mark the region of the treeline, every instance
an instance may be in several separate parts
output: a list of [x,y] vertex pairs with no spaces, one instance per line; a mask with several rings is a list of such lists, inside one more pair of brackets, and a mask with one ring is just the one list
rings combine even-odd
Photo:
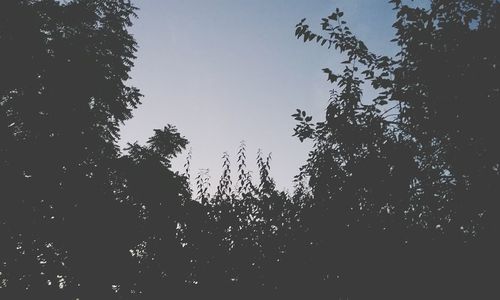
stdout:
[[[375,54],[351,32],[339,9],[321,21],[321,34],[313,32],[303,19],[296,27],[295,37],[331,48],[345,56],[342,70],[323,69],[334,86],[324,121],[316,122],[300,109],[293,116],[298,122],[294,133],[300,140],[313,139],[314,145],[308,160],[295,177],[295,190],[290,194],[277,190],[270,175],[270,157],[259,152],[255,177],[247,170],[246,145],[241,143],[236,158],[237,174],[231,174],[230,156],[223,155],[223,173],[212,196],[207,173],[201,170],[195,178],[189,178],[189,159],[184,174],[171,170],[171,160],[186,148],[188,141],[171,125],[158,129],[144,145],[132,143],[122,152],[117,145],[120,124],[132,116],[132,110],[140,103],[141,93],[127,83],[137,45],[128,31],[135,9],[128,0],[77,0],[64,3],[53,0],[5,0],[0,9],[0,171],[0,294],[7,299],[158,299],[181,295],[185,297],[318,297],[381,298],[478,298],[491,293],[498,278],[498,200],[500,193],[500,143],[497,132],[500,97],[498,62],[500,4],[496,1],[432,1],[429,8],[413,7],[394,0],[396,44],[400,51],[394,58]],[[378,93],[373,100],[363,97],[363,90],[368,86]]]

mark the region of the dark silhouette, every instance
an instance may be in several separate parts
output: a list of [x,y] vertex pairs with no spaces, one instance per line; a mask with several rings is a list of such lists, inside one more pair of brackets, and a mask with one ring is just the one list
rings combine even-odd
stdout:
[[[346,57],[341,71],[323,70],[334,85],[324,121],[313,123],[312,118],[300,109],[293,116],[298,122],[294,133],[301,140],[312,139],[315,143],[308,159],[295,178],[293,194],[278,191],[270,174],[271,155],[257,154],[258,175],[247,170],[246,143],[239,145],[236,160],[236,174],[231,174],[231,156],[225,152],[222,158],[223,172],[212,196],[208,170],[200,170],[191,189],[189,182],[191,150],[183,174],[171,170],[171,162],[189,143],[172,125],[156,130],[144,146],[133,142],[122,152],[117,145],[120,123],[130,118],[142,95],[126,83],[137,45],[128,31],[135,8],[126,0],[81,0],[64,3],[53,0],[3,0],[0,13],[0,297],[4,299],[147,299],[213,297],[404,299],[494,298],[497,281],[500,179],[500,143],[497,137],[500,83],[498,69],[500,4],[496,1],[432,1],[429,9],[412,7],[394,0],[396,39],[400,51],[395,58],[374,54],[350,31],[339,9],[321,21],[322,35],[312,32],[303,19],[296,27],[295,37],[333,48]],[[368,83],[379,93],[375,99],[362,99],[362,91]]]
[[[342,287],[344,295],[356,295],[361,285],[369,295],[391,295],[396,298],[481,298],[492,292],[495,280],[499,278],[494,271],[498,266],[498,214],[500,143],[494,130],[498,127],[496,115],[500,106],[498,74],[500,5],[498,1],[432,1],[429,9],[411,7],[392,0],[397,17],[393,26],[396,30],[395,42],[401,51],[394,58],[372,54],[364,44],[351,33],[341,11],[337,10],[322,21],[323,36],[312,32],[303,20],[296,27],[296,37],[333,48],[345,56],[344,69],[336,72],[324,68],[330,82],[335,83],[325,121],[313,124],[305,112],[299,110],[294,116],[299,122],[294,133],[301,139],[312,138],[316,145],[302,171],[309,176],[314,200],[314,221],[309,225],[321,247],[329,249],[324,255],[314,257],[340,276],[332,280]],[[362,98],[362,88],[367,82],[379,94],[369,102]]]
[[126,1],[72,1],[65,4],[55,1],[42,1],[6,0],[1,3],[0,15],[1,115],[0,177],[2,182],[1,221],[1,271],[2,293],[17,295],[3,298],[18,299],[23,295],[37,299],[106,298],[114,279],[123,272],[117,267],[127,260],[128,228],[134,227],[121,212],[129,210],[116,192],[122,185],[122,174],[117,173],[115,166],[120,155],[116,142],[120,123],[131,117],[131,111],[139,102],[140,95],[138,90],[125,84],[131,67],[136,45],[127,30],[134,8]]

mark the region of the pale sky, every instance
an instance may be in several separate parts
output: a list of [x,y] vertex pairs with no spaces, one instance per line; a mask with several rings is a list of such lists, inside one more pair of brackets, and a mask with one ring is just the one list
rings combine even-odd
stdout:
[[[325,66],[337,71],[341,57],[334,51],[313,43],[304,43],[294,37],[295,25],[303,18],[319,32],[322,17],[328,16],[337,6],[345,13],[344,18],[357,36],[361,38],[372,51],[384,54],[394,54],[394,45],[389,42],[393,37],[394,13],[386,0],[174,0],[136,0],[135,4],[140,9],[131,31],[140,45],[132,74],[131,84],[139,88],[144,95],[142,105],[134,111],[134,117],[121,128],[121,144],[134,141],[145,142],[155,129],[171,123],[189,140],[192,150],[191,175],[194,179],[199,168],[209,168],[214,185],[220,177],[223,151],[228,151],[235,166],[236,151],[240,141],[246,140],[248,165],[254,171],[257,148],[261,148],[265,153],[272,152],[271,174],[279,188],[291,189],[293,176],[297,174],[299,166],[303,164],[312,145],[292,137],[295,122],[291,116],[297,107],[313,114],[315,121],[323,120],[331,86],[322,70]],[[174,161],[174,169],[180,170],[186,158],[184,154]]]

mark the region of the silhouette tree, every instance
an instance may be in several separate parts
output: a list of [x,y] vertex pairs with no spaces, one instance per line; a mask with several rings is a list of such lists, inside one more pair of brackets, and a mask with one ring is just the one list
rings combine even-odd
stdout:
[[[435,288],[450,291],[458,282],[462,288],[481,294],[493,287],[487,264],[495,265],[499,262],[494,255],[498,225],[497,204],[499,175],[497,165],[500,159],[497,151],[499,144],[492,131],[496,127],[494,115],[498,110],[498,46],[487,45],[498,38],[498,20],[500,9],[499,1],[432,1],[429,8],[412,7],[392,0],[397,17],[394,25],[399,52],[394,58],[373,54],[352,32],[338,9],[321,22],[324,35],[313,33],[303,19],[296,27],[296,37],[333,48],[345,56],[341,72],[324,69],[329,81],[335,84],[327,110],[325,121],[312,124],[312,118],[300,109],[293,115],[298,122],[294,132],[301,140],[312,138],[315,146],[301,174],[309,176],[314,199],[313,215],[315,219],[310,221],[311,239],[329,250],[319,260],[339,275],[332,276],[347,294],[355,294],[355,287],[361,285],[373,291],[395,292],[406,298],[412,282],[419,282],[428,292]],[[379,94],[370,101],[363,96],[364,84],[369,84]],[[384,288],[384,282],[392,282],[391,287]]]
[[[432,1],[428,8],[415,7],[392,0],[396,14],[394,42],[401,51],[394,57],[373,54],[350,30],[339,9],[321,21],[322,35],[312,32],[303,19],[296,27],[295,36],[338,50],[345,58],[341,71],[323,70],[334,85],[324,121],[313,123],[311,116],[299,109],[293,116],[298,122],[294,133],[300,140],[313,139],[314,145],[307,161],[296,176],[293,194],[278,191],[270,174],[271,156],[257,152],[258,173],[254,180],[247,168],[246,145],[242,142],[237,151],[236,177],[231,174],[231,156],[224,152],[222,173],[215,193],[211,194],[208,170],[201,170],[195,179],[195,191],[189,187],[190,151],[183,175],[171,170],[171,160],[187,147],[187,140],[171,125],[158,129],[144,145],[132,143],[122,152],[117,145],[120,124],[129,118],[142,97],[138,90],[127,85],[136,45],[128,31],[135,8],[126,0],[78,0],[63,2],[52,0],[4,0],[0,14],[0,178],[2,185],[0,208],[0,295],[8,299],[104,299],[155,298],[177,294],[187,297],[250,295],[272,297],[318,297],[325,292],[332,296],[403,298],[448,298],[453,294],[470,290],[472,298],[491,292],[498,276],[489,274],[498,267],[498,199],[500,183],[500,147],[495,130],[499,102],[498,45],[500,4],[496,1]],[[378,93],[372,100],[362,93],[368,84]]]
[[1,272],[3,292],[40,298],[77,297],[101,298],[111,292],[112,278],[117,274],[121,251],[117,249],[124,241],[114,243],[115,239],[127,238],[122,233],[124,223],[119,212],[121,205],[116,196],[114,184],[120,184],[120,175],[113,169],[119,154],[116,142],[120,123],[131,117],[131,110],[139,104],[140,94],[137,89],[126,85],[136,45],[132,37],[127,31],[134,9],[129,1],[73,1],[65,3],[48,0],[40,1],[8,0],[2,2],[0,17],[0,66],[0,89],[2,121],[0,171],[3,189],[1,224]]
[[[187,184],[186,178],[170,170],[170,160],[186,147],[187,141],[172,126],[168,126],[161,130],[155,130],[154,136],[149,139],[146,146],[141,146],[136,143],[130,144],[127,149],[128,153],[120,158],[121,173],[124,178],[125,194],[127,198],[123,200],[136,208],[137,226],[132,229],[137,229],[135,244],[123,249],[131,253],[137,264],[130,277],[125,279],[129,280],[126,286],[119,285],[122,294],[126,295],[132,291],[139,293],[145,297],[153,297],[157,295],[167,294],[183,287],[187,262],[177,235],[178,228],[184,219],[182,210],[185,203],[191,197]],[[123,266],[118,269],[123,270]]]

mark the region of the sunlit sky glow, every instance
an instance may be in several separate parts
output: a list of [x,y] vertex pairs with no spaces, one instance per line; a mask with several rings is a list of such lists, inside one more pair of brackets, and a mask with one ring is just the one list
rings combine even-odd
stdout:
[[[256,177],[255,160],[257,149],[261,148],[265,153],[272,152],[271,174],[280,188],[291,189],[293,177],[306,159],[312,143],[302,143],[292,135],[295,122],[290,115],[298,108],[304,109],[318,121],[323,119],[331,87],[321,69],[327,67],[338,70],[342,58],[336,52],[312,43],[305,44],[294,37],[295,26],[302,18],[319,31],[321,18],[327,16],[337,7],[345,12],[345,18],[354,33],[363,40],[373,52],[392,55],[396,48],[389,42],[394,32],[391,26],[395,17],[390,4],[382,0],[311,0],[145,0],[134,2],[140,10],[131,30],[139,45],[131,82],[144,94],[143,103],[134,113],[134,117],[123,125],[121,145],[133,141],[145,142],[155,129],[171,123],[189,140],[192,149],[191,176],[194,177],[200,168],[209,168],[213,185],[220,178],[223,151],[228,151],[235,166],[237,148],[241,140],[246,140],[248,165]],[[185,153],[173,162],[175,170],[181,170],[185,160]]]

